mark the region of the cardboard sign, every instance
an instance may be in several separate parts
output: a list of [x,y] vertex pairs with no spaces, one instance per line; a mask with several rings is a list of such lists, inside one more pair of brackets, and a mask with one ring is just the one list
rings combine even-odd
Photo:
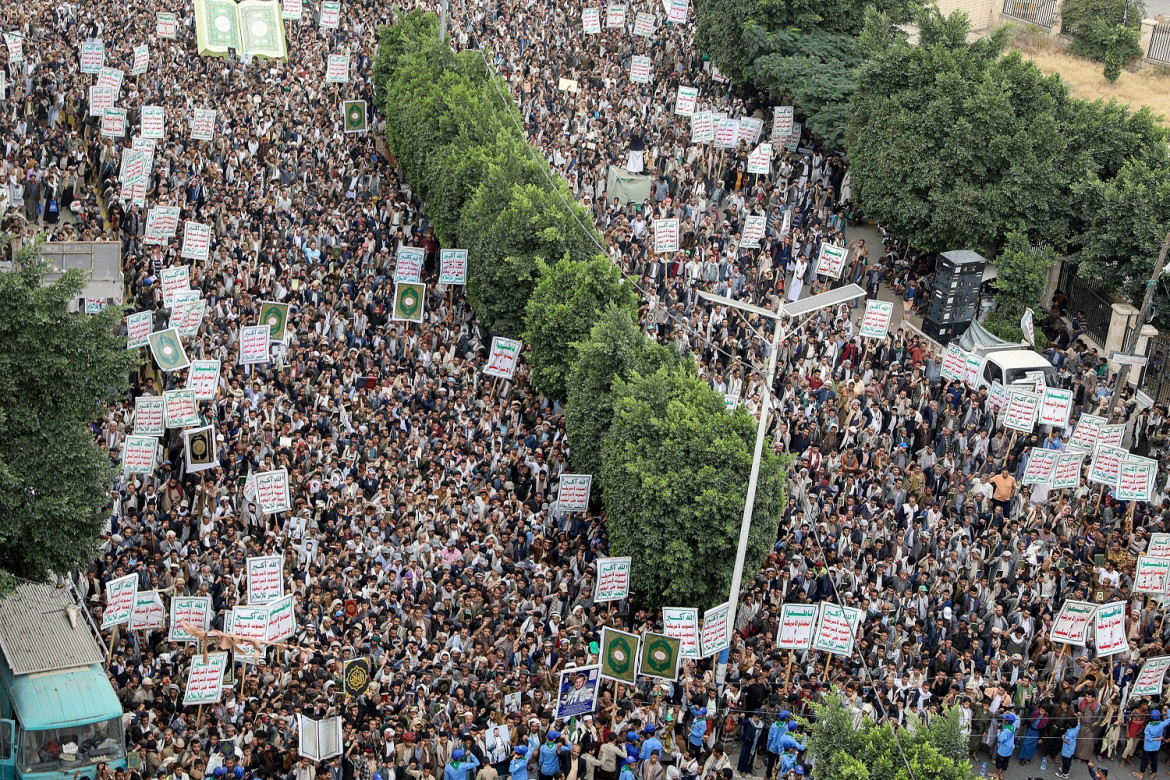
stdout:
[[326,0],[321,4],[320,19],[320,27],[327,29],[338,29],[340,20],[340,11],[341,3],[336,0]]
[[626,15],[626,7],[621,5],[612,4],[607,7],[606,20],[606,27],[611,29],[624,27]]
[[598,34],[601,32],[600,11],[596,8],[584,8],[582,11],[583,29],[585,34]]
[[1040,424],[1063,428],[1068,427],[1069,417],[1073,403],[1073,391],[1056,388],[1046,387],[1043,393],[1043,398],[1040,413]]
[[632,562],[632,557],[597,558],[597,571],[598,575],[594,598],[595,602],[613,601],[627,598],[629,594],[630,578]]
[[94,86],[89,88],[88,92],[89,114],[90,117],[103,117],[105,111],[116,107],[114,104],[116,99],[114,91],[109,87]]
[[826,242],[821,244],[818,262],[817,273],[834,278],[840,278],[848,253],[847,247],[833,245]]
[[739,123],[737,119],[721,118],[715,123],[714,138],[714,148],[730,149],[735,147],[738,141],[739,129]]
[[198,641],[197,637],[189,632],[184,626],[188,626],[205,631],[210,625],[213,612],[210,596],[175,596],[171,600],[169,641],[180,642],[191,642]]
[[680,221],[677,217],[669,219],[655,219],[653,224],[654,234],[654,253],[673,253],[679,251],[679,235]]
[[949,381],[956,381],[961,380],[966,362],[966,352],[962,348],[955,344],[950,344],[944,356],[940,369],[940,374],[943,379]]
[[678,88],[675,106],[675,115],[693,116],[697,103],[698,89],[695,87],[684,86],[680,84]]
[[[772,154],[772,145],[769,143],[762,143],[755,148],[749,155],[748,159],[747,172],[751,174],[757,174],[766,175],[770,174],[770,166]],[[741,121],[741,130],[743,125]]]
[[330,54],[327,59],[326,83],[347,83],[349,80],[349,73],[350,57],[348,53],[342,54]]
[[120,92],[123,84],[125,74],[122,70],[114,68],[102,67],[98,73],[97,86],[108,87],[113,89],[116,97],[120,96]]
[[750,145],[757,143],[764,126],[763,120],[758,118],[745,116],[738,120],[739,125],[738,130],[737,142],[743,142]]
[[1161,697],[1163,692],[1163,681],[1166,671],[1170,666],[1170,656],[1160,656],[1146,661],[1133,683],[1130,693],[1130,698],[1145,697]]
[[[147,234],[165,238],[173,238],[177,233],[180,211],[179,207],[159,205],[148,210],[145,229]],[[179,268],[186,268],[186,266],[179,266]]]
[[663,615],[664,635],[680,640],[680,656],[685,659],[700,659],[700,637],[698,615],[698,610],[691,608],[667,608],[663,607]]
[[1059,455],[1058,451],[1037,447],[1032,447],[1028,462],[1021,480],[1021,485],[1048,484]]
[[979,377],[983,369],[985,358],[974,353],[966,353],[964,360],[964,366],[961,381],[968,386],[973,388],[978,385]]
[[105,55],[104,43],[100,41],[93,41],[91,42],[82,42],[80,48],[80,72],[88,74],[99,74],[104,64],[104,53]]
[[1105,485],[1112,488],[1116,488],[1120,475],[1120,466],[1122,461],[1129,458],[1129,452],[1123,449],[1099,444],[1090,463],[1088,481]]
[[303,15],[303,0],[282,0],[281,8],[282,12],[282,19],[287,20],[300,20]]
[[1065,602],[1060,611],[1053,622],[1050,637],[1051,641],[1083,647],[1086,642],[1088,630],[1096,609],[1095,605],[1089,602],[1083,602],[1070,600]]
[[1126,602],[1114,602],[1098,606],[1094,621],[1094,643],[1098,657],[1104,657],[1124,651],[1128,648],[1128,644],[1125,628]]
[[817,605],[793,604],[783,604],[777,635],[777,645],[778,649],[801,650],[808,649],[811,644],[814,630],[817,624],[819,611]]
[[282,468],[272,471],[257,473],[255,479],[255,487],[257,495],[257,502],[263,514],[271,514],[291,510],[291,505],[288,476],[287,470]]
[[730,604],[726,602],[709,610],[704,613],[701,635],[701,649],[702,657],[710,657],[730,646]]
[[1097,446],[1104,445],[1117,448],[1122,448],[1126,425],[1123,423],[1111,425],[1105,424],[1100,426],[1097,442]]
[[1165,594],[1170,588],[1170,557],[1165,558],[1139,554],[1135,569],[1133,590],[1136,592],[1160,595]]
[[178,26],[176,14],[159,12],[156,16],[156,36],[165,39],[173,39],[177,37],[177,32]]
[[649,37],[653,35],[655,24],[655,17],[651,14],[639,12],[635,18],[634,35],[644,37]]
[[689,10],[689,0],[665,0],[667,8],[668,21],[676,23],[686,23]]
[[1081,466],[1086,453],[1076,452],[1066,452],[1058,454],[1050,475],[1049,484],[1052,489],[1078,488],[1081,481]]
[[266,642],[277,642],[290,637],[296,632],[296,625],[294,603],[295,598],[293,594],[276,599],[268,603],[268,612],[266,628]]
[[691,116],[691,138],[693,143],[706,143],[714,141],[715,137],[715,133],[713,117],[712,113],[708,111],[695,112]]
[[239,364],[259,364],[268,362],[270,345],[270,326],[266,323],[257,325],[240,327],[240,345]]
[[588,511],[591,489],[592,475],[584,474],[562,474],[560,478],[557,505],[559,510],[567,512],[578,511]]
[[153,328],[153,311],[144,311],[126,315],[127,333],[127,349],[135,349],[149,345],[149,336]]
[[184,706],[194,706],[217,703],[222,699],[223,676],[227,667],[228,653],[208,653],[206,663],[203,655],[194,655],[192,659],[183,701]]
[[875,300],[867,300],[865,311],[858,331],[859,335],[866,338],[885,339],[888,334],[889,328],[892,322],[893,303]]
[[152,630],[164,628],[166,619],[166,612],[161,595],[158,591],[136,593],[134,607],[129,625],[130,630]]
[[1170,557],[1170,533],[1152,533],[1148,541],[1146,553],[1148,555],[1158,557]]
[[1114,493],[1115,498],[1122,501],[1141,501],[1148,502],[1152,500],[1157,470],[1157,462],[1145,459],[1127,459],[1121,461],[1120,465],[1118,483]]
[[522,348],[522,342],[494,336],[486,365],[484,369],[484,374],[510,380],[514,375]]
[[1105,418],[1087,414],[1082,414],[1079,419],[1067,444],[1068,448],[1089,452],[1093,451],[1097,443],[1101,428],[1106,422]]
[[143,45],[135,46],[133,50],[133,63],[130,71],[131,75],[140,75],[146,72],[149,67],[149,49],[148,45],[144,44]]
[[787,139],[792,132],[794,117],[794,106],[774,106],[773,127],[771,137],[773,143],[781,143]]
[[439,283],[447,285],[466,285],[467,271],[468,251],[464,249],[441,249],[440,254],[440,276]]
[[165,112],[163,107],[155,106],[144,106],[141,111],[141,137],[148,139],[163,139],[165,136]]
[[212,141],[214,138],[217,111],[212,109],[194,109],[192,117],[190,135],[192,139],[206,141]]
[[813,636],[812,649],[847,656],[852,653],[856,633],[863,616],[862,610],[835,605],[828,602],[822,602],[820,606],[819,617]]
[[17,34],[9,33],[5,32],[4,38],[8,51],[10,63],[16,63],[24,60],[23,53],[23,37]]
[[129,623],[134,609],[138,578],[136,574],[130,574],[106,582],[105,589],[106,607],[103,613],[101,628],[105,629],[118,625]]
[[158,440],[154,436],[136,435],[130,435],[125,438],[123,446],[122,459],[123,472],[127,474],[149,474],[153,473]]
[[649,57],[638,55],[631,57],[630,76],[630,80],[635,83],[648,83],[650,79],[651,61]]
[[182,428],[199,424],[197,405],[193,392],[187,388],[164,391],[163,397],[165,422],[168,429]]
[[165,406],[163,397],[153,396],[140,396],[135,401],[134,433],[137,435],[161,437],[165,434]]
[[[177,300],[172,312],[170,325],[176,329],[180,337],[190,337],[196,335],[201,324],[207,307],[207,301],[197,298],[193,300]],[[199,291],[188,291],[192,294],[197,295]]]
[[417,283],[421,280],[421,276],[425,259],[425,249],[418,247],[411,247],[403,246],[398,249],[393,280],[396,282]]
[[188,258],[198,261],[206,261],[209,257],[209,247],[211,239],[211,229],[210,225],[185,220],[183,230],[183,239],[180,254],[182,258]]
[[767,221],[767,217],[762,215],[751,215],[745,217],[742,229],[742,237],[739,245],[742,250],[744,248],[751,249],[759,248],[765,234]]
[[100,131],[101,137],[122,138],[125,136],[127,127],[127,110],[118,108],[107,108],[102,112]]
[[1009,392],[1008,402],[1005,410],[1004,421],[1005,427],[1022,432],[1029,433],[1033,430],[1040,406],[1041,396],[1035,393],[1012,388]]
[[283,588],[283,558],[279,555],[251,557],[247,558],[247,604],[252,605],[263,605],[280,598],[284,595]]

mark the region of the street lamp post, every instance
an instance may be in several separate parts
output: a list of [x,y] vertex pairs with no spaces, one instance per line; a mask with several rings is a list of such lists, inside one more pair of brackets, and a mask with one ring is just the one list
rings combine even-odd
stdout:
[[741,585],[746,557],[764,442],[769,420],[771,397],[780,341],[800,327],[784,331],[782,318],[788,316],[793,318],[865,296],[865,291],[857,285],[849,285],[796,302],[786,308],[782,298],[775,312],[740,301],[704,292],[698,292],[700,297],[710,302],[747,312],[753,313],[774,321],[775,325],[761,398],[762,407],[758,424],[743,516],[729,594],[728,620],[733,629],[738,605],[738,593]]

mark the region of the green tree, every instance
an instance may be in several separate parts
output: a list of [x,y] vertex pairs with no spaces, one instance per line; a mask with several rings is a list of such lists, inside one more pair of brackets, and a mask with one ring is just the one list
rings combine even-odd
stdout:
[[532,347],[529,355],[530,379],[535,388],[548,397],[560,400],[566,399],[569,374],[577,355],[577,343],[585,339],[596,322],[598,313],[614,306],[637,314],[637,294],[632,285],[625,283],[618,268],[605,255],[596,255],[584,261],[575,261],[565,256],[552,267],[538,260],[540,279],[526,306],[524,342]]
[[0,403],[0,591],[12,589],[16,578],[43,581],[52,573],[62,574],[89,564],[97,556],[100,534],[108,522],[109,493],[117,473],[108,455],[95,446],[90,425],[101,414],[102,404],[125,393],[138,358],[117,335],[123,310],[113,306],[94,316],[68,313],[68,304],[81,296],[86,282],[81,271],[71,270],[51,285],[42,284],[49,265],[41,260],[39,244],[29,244],[16,252],[16,271],[0,274]]
[[1139,0],[1100,0],[1067,0],[1061,4],[1061,32],[1073,36],[1073,42],[1070,49],[1074,54],[1104,63],[1116,42],[1110,40],[1113,36],[1112,28],[1121,25],[1123,16],[1126,20],[1125,27],[1136,32],[1132,46],[1123,56],[1122,65],[1143,55],[1137,43],[1140,38],[1141,21],[1145,13],[1145,3]]
[[997,257],[994,264],[997,274],[993,284],[997,309],[989,314],[984,324],[992,333],[1006,340],[1020,342],[1023,338],[1020,322],[1027,308],[1036,308],[1046,287],[1048,271],[1057,258],[1051,248],[1035,248],[1029,245],[1026,237],[1022,232],[1014,231],[1007,234],[1004,248]]
[[814,763],[813,780],[914,780],[927,777],[933,780],[969,780],[971,774],[965,743],[960,730],[957,709],[952,708],[926,726],[911,715],[906,725],[895,734],[890,724],[879,724],[865,716],[855,728],[853,715],[836,688],[813,706],[816,719],[811,723],[806,748]]
[[[742,408],[728,413],[721,397],[690,369],[664,367],[648,375],[634,373],[629,380],[618,378],[614,386],[614,418],[605,439],[601,472],[608,529],[614,554],[633,556],[632,587],[646,607],[655,608],[670,604],[684,604],[706,609],[726,601],[740,530],[756,428],[755,419]],[[787,478],[780,458],[766,448],[762,461],[745,570],[754,572],[774,542],[787,493]]]
[[605,490],[600,478],[603,444],[614,415],[614,383],[617,378],[627,379],[635,372],[645,375],[654,373],[662,366],[686,369],[694,364],[683,359],[676,350],[662,346],[649,339],[641,332],[636,312],[622,306],[610,306],[599,317],[584,340],[575,345],[576,357],[570,368],[565,409],[567,431],[573,468],[576,472],[597,475],[593,488],[594,496],[600,496]]

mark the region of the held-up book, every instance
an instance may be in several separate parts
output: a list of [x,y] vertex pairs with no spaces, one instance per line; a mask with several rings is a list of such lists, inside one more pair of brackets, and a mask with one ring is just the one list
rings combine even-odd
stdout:
[[302,756],[314,761],[322,761],[342,754],[342,733],[340,717],[327,718],[320,721],[315,721],[302,715],[298,715],[300,736],[298,752]]
[[280,3],[275,0],[244,0],[238,4],[233,0],[194,0],[198,49],[200,56],[226,56],[231,48],[244,55],[281,59],[288,57]]

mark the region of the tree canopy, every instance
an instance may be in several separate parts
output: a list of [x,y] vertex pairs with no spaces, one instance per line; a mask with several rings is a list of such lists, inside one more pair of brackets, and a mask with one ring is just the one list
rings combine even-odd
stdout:
[[117,473],[109,455],[94,445],[93,425],[105,402],[125,393],[138,358],[118,335],[122,308],[110,307],[96,315],[70,314],[67,305],[81,296],[86,282],[81,271],[71,270],[49,286],[42,283],[49,264],[41,260],[39,244],[29,244],[16,253],[16,270],[0,274],[0,403],[0,592],[15,586],[14,577],[43,582],[52,573],[63,574],[89,565],[97,555],[101,533],[108,526],[110,491]]

